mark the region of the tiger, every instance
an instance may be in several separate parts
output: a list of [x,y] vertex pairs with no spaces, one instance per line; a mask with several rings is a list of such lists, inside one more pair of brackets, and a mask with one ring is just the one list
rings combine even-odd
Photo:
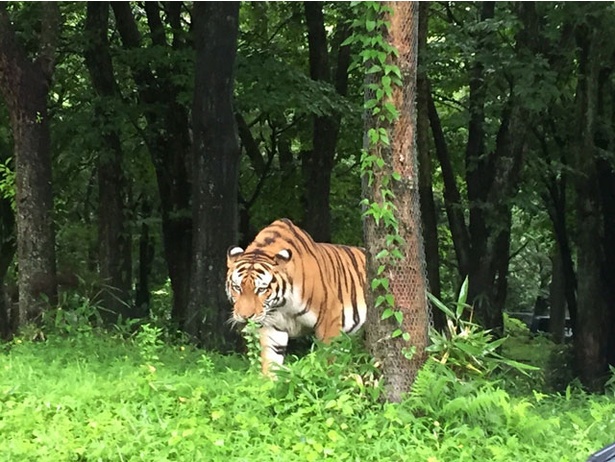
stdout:
[[287,219],[279,219],[262,229],[246,249],[236,246],[230,247],[227,252],[227,265],[226,292],[233,309],[230,323],[242,325],[251,320],[259,325],[259,338],[261,346],[261,369],[263,374],[273,376],[272,366],[282,366],[289,339],[314,333],[317,339],[326,343],[342,332],[352,334],[357,332],[366,320],[367,310],[365,290],[366,286],[366,257],[364,248],[316,242],[308,233]]

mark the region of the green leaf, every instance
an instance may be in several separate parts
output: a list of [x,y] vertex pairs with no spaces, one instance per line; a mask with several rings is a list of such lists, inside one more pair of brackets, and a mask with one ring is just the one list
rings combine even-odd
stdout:
[[430,301],[447,316],[452,319],[457,319],[454,313],[442,302],[432,294],[428,292],[427,295]]
[[381,250],[377,255],[376,253],[375,259],[381,259],[386,257],[389,255],[389,251],[386,249]]
[[394,310],[391,308],[386,308],[383,312],[380,319],[385,320],[393,316],[394,314]]
[[458,303],[461,304],[465,305],[466,303],[468,292],[468,287],[469,283],[468,276],[466,276],[462,285],[460,291],[458,299]]

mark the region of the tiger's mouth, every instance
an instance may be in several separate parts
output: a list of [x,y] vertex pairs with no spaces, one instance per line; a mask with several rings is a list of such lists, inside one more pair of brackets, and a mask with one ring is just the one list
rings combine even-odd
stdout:
[[244,326],[250,322],[258,324],[263,325],[267,317],[268,313],[264,312],[257,315],[252,315],[247,317],[234,313],[229,320],[233,325],[239,325]]
[[257,324],[261,326],[266,326],[270,325],[274,318],[275,313],[278,311],[278,307],[264,307],[264,310],[260,313],[256,314],[246,317],[234,312],[228,321],[232,326],[237,326],[242,327],[249,323],[253,323]]

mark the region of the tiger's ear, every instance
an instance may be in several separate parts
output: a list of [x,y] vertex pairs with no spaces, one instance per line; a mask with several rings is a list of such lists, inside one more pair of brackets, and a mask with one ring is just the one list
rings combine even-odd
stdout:
[[281,264],[286,263],[291,259],[292,255],[292,253],[290,249],[282,249],[275,255],[275,259],[278,264]]
[[230,268],[240,256],[244,253],[244,249],[240,247],[236,246],[232,246],[228,249],[227,254],[227,266]]

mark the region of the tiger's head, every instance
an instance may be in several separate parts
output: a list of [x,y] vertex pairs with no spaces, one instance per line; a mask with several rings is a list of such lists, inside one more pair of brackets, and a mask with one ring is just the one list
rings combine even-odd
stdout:
[[292,256],[292,252],[285,248],[272,256],[258,250],[246,252],[240,247],[231,247],[227,253],[227,266],[226,293],[233,306],[232,322],[242,324],[250,320],[260,324],[264,324],[268,315],[274,312],[279,307],[284,305],[289,287],[285,271],[286,267]]

